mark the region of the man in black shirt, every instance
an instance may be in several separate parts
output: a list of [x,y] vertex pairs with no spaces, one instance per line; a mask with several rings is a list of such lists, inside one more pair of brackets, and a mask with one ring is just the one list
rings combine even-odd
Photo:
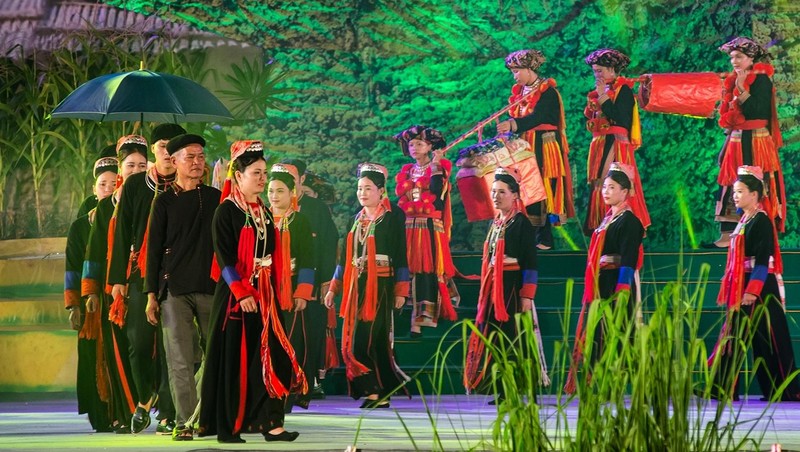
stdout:
[[174,440],[192,440],[192,428],[186,425],[198,403],[194,370],[194,344],[195,320],[202,341],[206,339],[215,284],[210,275],[213,254],[212,233],[212,218],[220,200],[220,190],[202,184],[205,167],[204,139],[198,135],[182,134],[168,141],[167,148],[176,169],[176,178],[172,186],[156,198],[150,219],[145,280],[145,291],[148,295],[146,314],[150,323],[158,324],[160,314],[171,389],[176,409],[176,427],[173,433]]

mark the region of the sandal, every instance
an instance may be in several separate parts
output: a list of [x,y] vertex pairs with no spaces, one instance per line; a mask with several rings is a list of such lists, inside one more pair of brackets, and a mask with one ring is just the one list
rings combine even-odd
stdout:
[[193,431],[191,427],[186,425],[180,427],[176,427],[173,431],[172,438],[175,441],[188,441],[193,440]]

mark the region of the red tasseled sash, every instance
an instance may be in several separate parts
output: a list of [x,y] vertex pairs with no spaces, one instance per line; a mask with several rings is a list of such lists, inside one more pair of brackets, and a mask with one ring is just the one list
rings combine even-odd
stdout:
[[[308,387],[304,373],[297,361],[295,352],[280,322],[278,309],[272,285],[280,279],[280,275],[273,275],[270,267],[259,267],[258,288],[260,296],[260,310],[263,323],[263,331],[261,337],[261,351],[263,380],[266,386],[267,392],[271,398],[282,398],[292,393],[307,393]],[[292,376],[290,387],[286,388],[280,380],[275,370],[269,345],[269,339],[270,333],[275,336],[284,352],[288,355],[292,366]]]
[[505,305],[503,281],[503,270],[505,250],[505,229],[509,221],[516,217],[516,212],[512,212],[506,219],[501,221],[499,214],[495,219],[489,234],[491,236],[493,229],[501,228],[495,243],[494,260],[494,265],[490,266],[491,257],[489,250],[489,236],[485,242],[482,262],[480,296],[479,296],[477,321],[481,323],[485,321],[489,302],[492,305],[495,319],[500,322],[505,322],[510,319]]
[[377,309],[377,272],[376,251],[374,237],[374,223],[370,221],[367,227],[367,237],[366,241],[367,253],[367,285],[361,310],[358,310],[358,280],[360,275],[353,261],[355,248],[354,243],[354,237],[356,232],[367,219],[366,213],[362,211],[358,216],[346,239],[346,256],[343,283],[344,288],[340,315],[344,320],[342,336],[342,353],[346,368],[347,379],[351,380],[368,372],[370,369],[356,359],[353,350],[353,341],[357,321],[374,321]]
[[288,212],[283,218],[277,217],[273,217],[277,225],[280,251],[280,260],[282,271],[278,283],[278,290],[281,309],[285,311],[291,311],[293,307],[293,298],[291,266],[291,236],[289,228],[289,217],[292,213]]
[[726,305],[727,307],[735,310],[739,308],[743,292],[745,280],[744,272],[745,254],[745,242],[744,237],[745,229],[743,221],[743,217],[739,224],[739,231],[735,234],[731,234],[731,238],[724,276],[723,276],[717,301],[719,305]]
[[354,231],[358,226],[357,220],[352,229],[348,234],[346,241],[346,254],[345,269],[343,277],[343,281],[344,289],[340,311],[340,315],[344,320],[342,334],[342,355],[345,365],[347,378],[351,381],[356,377],[366,374],[370,370],[355,358],[353,349],[358,299],[357,301],[358,287],[358,275],[353,264],[353,251]]
[[96,376],[96,386],[100,400],[107,402],[110,400],[110,379],[107,368],[105,357],[103,332],[101,326],[101,313],[102,309],[99,307],[93,312],[86,312],[84,323],[79,333],[80,339],[95,340],[96,356],[95,366]]
[[332,369],[339,367],[340,363],[336,342],[335,331],[337,323],[335,309],[327,309],[326,343],[325,354],[325,370]]
[[[110,295],[113,287],[108,284],[108,276],[110,272],[110,267],[114,245],[114,240],[117,220],[118,204],[116,204],[110,220],[107,235],[107,244],[108,242],[106,261],[106,277],[105,292]],[[124,296],[119,295],[114,298],[112,303],[109,308],[109,313],[108,320],[119,326],[120,328],[124,326],[127,312],[127,304]],[[121,186],[116,190],[121,191]],[[119,194],[115,192],[112,196]]]
[[479,336],[475,331],[472,330],[468,343],[466,360],[464,372],[463,383],[468,392],[474,390],[483,379],[491,361],[491,356],[484,357],[485,349],[484,339]]

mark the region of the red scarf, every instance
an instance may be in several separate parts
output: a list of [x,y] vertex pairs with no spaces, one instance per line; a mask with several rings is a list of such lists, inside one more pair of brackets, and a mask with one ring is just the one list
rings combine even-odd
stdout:
[[293,307],[292,272],[291,271],[291,235],[289,225],[294,214],[293,210],[289,209],[282,218],[278,217],[274,217],[277,227],[279,240],[278,242],[281,253],[281,265],[285,271],[283,271],[281,277],[278,281],[278,291],[280,295],[280,299],[281,309],[285,311],[291,311]]
[[[738,229],[731,237],[725,270],[717,300],[718,305],[725,305],[729,308],[739,309],[745,286],[745,263],[748,258],[745,252],[745,225],[759,213],[763,213],[769,218],[767,214],[760,205],[758,210],[749,218],[742,217],[739,222]],[[779,274],[783,272],[782,258],[778,241],[778,237],[775,225],[771,220],[774,240],[773,257],[773,272]]]
[[[627,210],[631,210],[626,200],[617,215],[613,216],[610,208],[601,223],[593,232],[588,252],[584,281],[584,293],[582,299],[582,305],[575,333],[575,340],[572,357],[564,390],[568,394],[573,394],[576,388],[577,369],[582,359],[582,352],[585,340],[584,324],[589,305],[600,297],[598,280],[600,271],[600,261],[603,251],[608,227]],[[641,246],[640,248],[640,261],[641,259]]]
[[[485,322],[489,304],[491,303],[495,320],[505,322],[509,320],[509,316],[505,304],[503,278],[505,250],[505,230],[520,210],[516,205],[510,214],[504,218],[498,213],[484,243],[481,274],[481,283],[479,295],[477,323],[481,324]],[[498,231],[495,241],[494,254],[490,250],[491,246],[490,242],[494,231]],[[494,255],[494,265],[490,266],[492,257]]]

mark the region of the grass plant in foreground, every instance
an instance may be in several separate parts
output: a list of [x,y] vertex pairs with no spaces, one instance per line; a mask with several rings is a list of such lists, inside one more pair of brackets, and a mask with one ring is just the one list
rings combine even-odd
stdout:
[[[519,336],[511,339],[496,330],[484,336],[471,320],[463,320],[452,326],[440,341],[437,352],[427,363],[435,369],[433,375],[426,377],[420,372],[414,376],[421,395],[423,387],[418,378],[429,378],[434,393],[432,398],[422,397],[432,430],[433,450],[452,450],[441,441],[444,434],[455,435],[460,449],[526,451],[551,450],[584,451],[592,450],[615,451],[703,451],[759,449],[773,408],[768,403],[757,419],[744,419],[741,408],[723,393],[717,403],[708,400],[714,387],[714,376],[719,370],[718,360],[710,360],[705,343],[708,333],[699,330],[710,267],[704,263],[700,268],[698,282],[690,285],[681,279],[667,284],[652,297],[646,321],[639,321],[633,313],[643,308],[637,304],[628,309],[631,302],[626,292],[591,303],[586,320],[586,337],[591,338],[602,327],[604,334],[602,350],[590,339],[585,340],[574,394],[564,393],[567,369],[572,362],[570,320],[573,281],[568,281],[565,296],[565,315],[562,319],[563,339],[554,343],[552,384],[548,389],[540,384],[539,351],[531,315],[516,314]],[[448,413],[443,426],[435,407],[446,383],[453,385],[452,362],[465,363],[467,343],[471,334],[477,334],[491,359],[486,369],[486,390],[506,395],[497,405],[497,417],[477,440],[463,429],[459,418],[467,413]],[[736,340],[744,350],[752,343],[753,330],[744,324]],[[420,448],[399,413],[398,418],[415,448]],[[578,420],[569,419],[567,410],[577,400]],[[745,388],[752,383],[752,372],[741,372]],[[543,395],[555,400],[554,406],[540,404]],[[732,373],[720,384],[729,388],[733,386]],[[757,308],[751,323],[767,312]],[[778,401],[785,384],[771,398]],[[746,361],[744,355],[737,358],[739,364]],[[757,361],[752,366],[758,368],[763,362]],[[454,358],[462,351],[459,361]]]

